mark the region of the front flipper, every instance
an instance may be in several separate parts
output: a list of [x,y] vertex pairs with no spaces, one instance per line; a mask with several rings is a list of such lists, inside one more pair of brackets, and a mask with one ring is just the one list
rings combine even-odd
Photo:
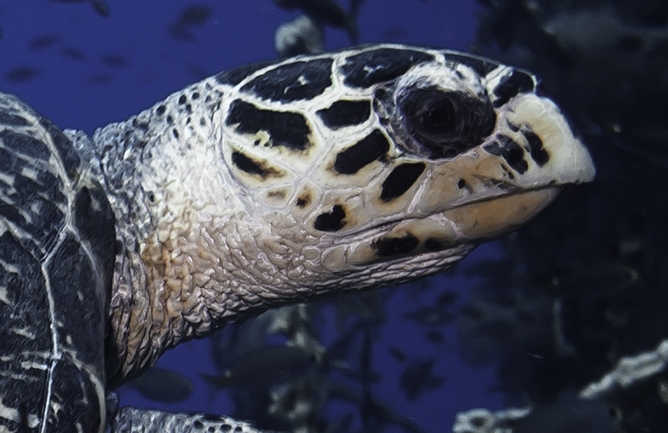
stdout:
[[179,433],[198,432],[221,433],[233,432],[238,433],[264,433],[245,422],[239,421],[226,417],[219,417],[203,414],[171,413],[154,410],[146,410],[127,407],[121,409],[111,421],[111,433]]

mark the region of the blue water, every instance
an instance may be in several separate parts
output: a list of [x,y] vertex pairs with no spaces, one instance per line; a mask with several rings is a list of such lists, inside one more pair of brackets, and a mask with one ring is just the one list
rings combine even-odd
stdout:
[[[158,0],[109,0],[110,17],[100,17],[88,3],[70,4],[45,0],[0,1],[0,90],[16,94],[61,127],[82,129],[89,133],[109,122],[123,120],[204,76],[241,64],[275,57],[273,42],[275,27],[297,15],[279,10],[270,0],[200,1],[196,3],[212,7],[214,12],[204,25],[192,29],[193,43],[168,37],[167,29],[185,7],[195,3]],[[457,336],[453,324],[445,330],[445,344],[435,345],[422,338],[425,328],[400,319],[411,307],[429,305],[431,295],[419,295],[416,286],[406,285],[395,293],[388,304],[388,320],[373,351],[374,370],[383,379],[372,387],[373,392],[430,433],[449,431],[456,412],[476,407],[501,408],[501,395],[488,393],[494,382],[492,369],[475,369],[461,362],[457,355]],[[363,4],[359,18],[360,43],[397,42],[466,50],[474,40],[476,8],[472,0],[368,0]],[[165,355],[158,365],[182,372],[194,381],[196,393],[184,403],[166,405],[144,400],[133,389],[121,393],[121,404],[181,411],[229,412],[228,400],[222,394],[211,400],[207,386],[198,376],[199,372],[215,373],[207,340],[186,343]],[[444,386],[424,393],[412,403],[408,401],[398,386],[402,365],[388,355],[388,346],[396,347],[413,357],[436,358],[434,373],[445,378]],[[456,273],[434,277],[430,282],[465,294],[475,282]],[[340,31],[327,30],[327,49],[337,49],[348,45],[347,35]],[[477,251],[464,261],[463,266],[499,252],[492,245]],[[35,47],[37,37],[44,37],[42,47]],[[23,68],[24,74],[17,79],[16,68]]]

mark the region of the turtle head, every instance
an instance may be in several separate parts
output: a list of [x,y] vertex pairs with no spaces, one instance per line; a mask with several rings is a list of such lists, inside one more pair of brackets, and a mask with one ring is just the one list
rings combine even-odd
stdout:
[[[212,114],[190,145],[184,144],[186,130],[195,130],[190,122],[177,132],[166,134],[178,150],[166,152],[180,157],[162,172],[169,172],[172,179],[162,191],[151,212],[159,224],[144,243],[144,261],[164,275],[203,281],[224,298],[229,287],[238,287],[234,296],[224,299],[221,311],[238,308],[228,303],[245,297],[259,303],[262,297],[282,302],[321,292],[396,283],[439,271],[459,260],[482,241],[502,235],[530,219],[555,198],[562,185],[591,181],[595,173],[591,158],[556,105],[537,91],[537,79],[527,72],[473,56],[447,51],[383,45],[254,65],[228,71],[171,97],[174,106],[188,106],[194,94],[209,94],[209,108],[198,109]],[[170,103],[162,103],[162,116],[168,115]],[[188,269],[168,270],[178,263]]]
[[[537,91],[537,79],[529,73],[477,57],[449,51],[382,45],[246,66],[226,72],[193,85],[121,125],[112,125],[97,133],[94,141],[107,154],[102,159],[117,214],[130,213],[132,218],[117,217],[126,245],[137,245],[137,253],[129,252],[133,286],[145,287],[146,296],[132,295],[130,321],[153,323],[149,338],[137,338],[137,348],[149,341],[165,341],[167,347],[185,337],[204,334],[237,315],[340,290],[394,284],[437,272],[459,261],[479,243],[501,235],[523,224],[551,202],[563,185],[591,181],[595,172],[589,153],[575,135],[557,106]],[[162,349],[147,354],[151,362]]]
[[[524,223],[551,202],[564,184],[592,181],[595,172],[589,153],[575,135],[558,107],[537,90],[538,80],[530,73],[488,60],[455,52],[378,46],[343,52],[338,55],[288,61],[284,66],[265,68],[238,84],[239,95],[226,114],[223,152],[234,181],[241,185],[254,215],[268,223],[278,245],[287,245],[288,256],[311,269],[312,280],[302,283],[333,287],[332,280],[340,280],[350,287],[401,281],[437,271],[461,259],[475,244],[502,235]],[[268,123],[246,121],[242,115],[252,113]],[[280,80],[292,74],[290,87]]]

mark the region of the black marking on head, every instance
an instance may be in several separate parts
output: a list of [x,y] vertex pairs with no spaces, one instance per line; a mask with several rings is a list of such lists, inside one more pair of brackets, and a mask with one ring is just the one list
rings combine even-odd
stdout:
[[241,91],[250,92],[261,98],[278,101],[289,102],[313,98],[321,94],[332,85],[331,75],[332,59],[319,59],[299,61],[281,65],[256,77],[241,87]]
[[480,58],[459,53],[444,52],[446,62],[452,62],[464,65],[470,68],[480,76],[484,77],[499,66],[499,64]]
[[345,226],[345,220],[346,215],[344,210],[342,206],[337,204],[333,206],[331,212],[325,212],[319,215],[316,219],[314,223],[314,228],[319,231],[334,232],[339,230]]
[[354,174],[362,168],[374,161],[382,159],[389,151],[390,145],[384,134],[380,130],[376,129],[369,134],[369,135],[350,147],[339,153],[336,158],[334,165],[334,169],[341,174]]
[[382,184],[382,190],[380,196],[381,201],[385,201],[386,202],[401,196],[415,183],[425,169],[425,163],[406,163],[395,167]]
[[279,201],[285,200],[286,196],[287,198],[288,192],[284,189],[279,189],[275,190],[272,190],[267,193],[267,198]]
[[380,257],[386,257],[406,254],[416,249],[419,244],[419,239],[408,232],[404,237],[397,237],[381,238],[372,243],[371,247],[376,251],[376,255]]
[[428,251],[432,252],[439,251],[444,249],[444,246],[437,240],[433,238],[428,238],[425,242],[424,244],[424,248]]
[[192,97],[193,100],[199,99],[200,95],[200,93],[198,92],[193,92]]
[[297,113],[267,110],[262,109],[244,101],[237,99],[231,103],[225,124],[229,126],[235,125],[235,132],[242,134],[255,134],[261,131],[267,132],[270,136],[270,146],[283,146],[290,149],[302,151],[306,150],[310,144],[309,136],[311,131],[303,115]]
[[303,193],[297,198],[297,200],[296,205],[301,208],[305,208],[311,201],[311,194],[307,191]]
[[484,150],[491,154],[503,157],[510,166],[511,168],[523,175],[528,169],[528,164],[524,159],[524,152],[521,146],[506,135],[498,135],[494,141],[483,146],[483,150]]
[[515,176],[513,172],[507,166],[503,165],[501,165],[501,167],[504,171],[509,179],[511,180],[515,180]]
[[344,76],[344,83],[353,87],[368,87],[381,82],[392,80],[404,74],[412,67],[418,64],[435,60],[433,55],[424,52],[407,49],[391,48],[377,48],[347,57],[344,64],[341,66],[340,71]]
[[521,93],[528,93],[534,90],[534,81],[532,77],[525,72],[518,70],[512,70],[512,72],[501,79],[499,83],[493,92],[497,98],[493,103],[494,108],[499,107],[507,103],[511,99]]
[[187,97],[183,94],[179,97],[178,104],[182,105],[186,103],[187,99]]
[[231,155],[232,162],[236,167],[245,172],[252,175],[257,175],[264,179],[270,176],[275,176],[279,174],[276,170],[262,163],[257,161],[238,151],[234,151]]
[[342,127],[359,125],[368,120],[371,114],[371,102],[366,100],[353,101],[351,100],[340,100],[333,103],[330,107],[317,111],[317,115],[321,118],[324,124],[331,129],[337,129]]
[[530,148],[530,154],[533,160],[541,167],[545,165],[549,161],[550,157],[548,152],[544,149],[542,140],[539,136],[532,131],[528,130],[522,132],[525,137]]
[[159,116],[163,115],[165,113],[166,109],[167,108],[163,105],[161,105],[156,108],[156,114]]
[[132,126],[144,132],[148,131],[149,127],[148,123],[144,122],[140,122],[135,116],[132,120]]
[[276,61],[265,61],[263,62],[259,62],[248,65],[240,66],[227,71],[224,71],[215,76],[215,77],[219,84],[236,86],[251,74],[272,64]]

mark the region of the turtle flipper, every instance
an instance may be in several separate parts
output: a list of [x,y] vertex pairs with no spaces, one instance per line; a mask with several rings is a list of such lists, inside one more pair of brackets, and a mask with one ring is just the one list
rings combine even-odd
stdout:
[[226,417],[219,417],[201,414],[171,413],[154,410],[146,410],[127,407],[120,410],[116,416],[111,420],[111,433],[164,433],[210,432],[264,433],[245,422],[239,421]]
[[87,170],[67,137],[55,126],[14,96],[0,93],[0,359],[0,432],[46,431],[55,432],[73,431],[102,432],[105,427],[105,403],[104,346],[107,298],[113,265],[114,233],[113,214],[101,188],[87,179]]

